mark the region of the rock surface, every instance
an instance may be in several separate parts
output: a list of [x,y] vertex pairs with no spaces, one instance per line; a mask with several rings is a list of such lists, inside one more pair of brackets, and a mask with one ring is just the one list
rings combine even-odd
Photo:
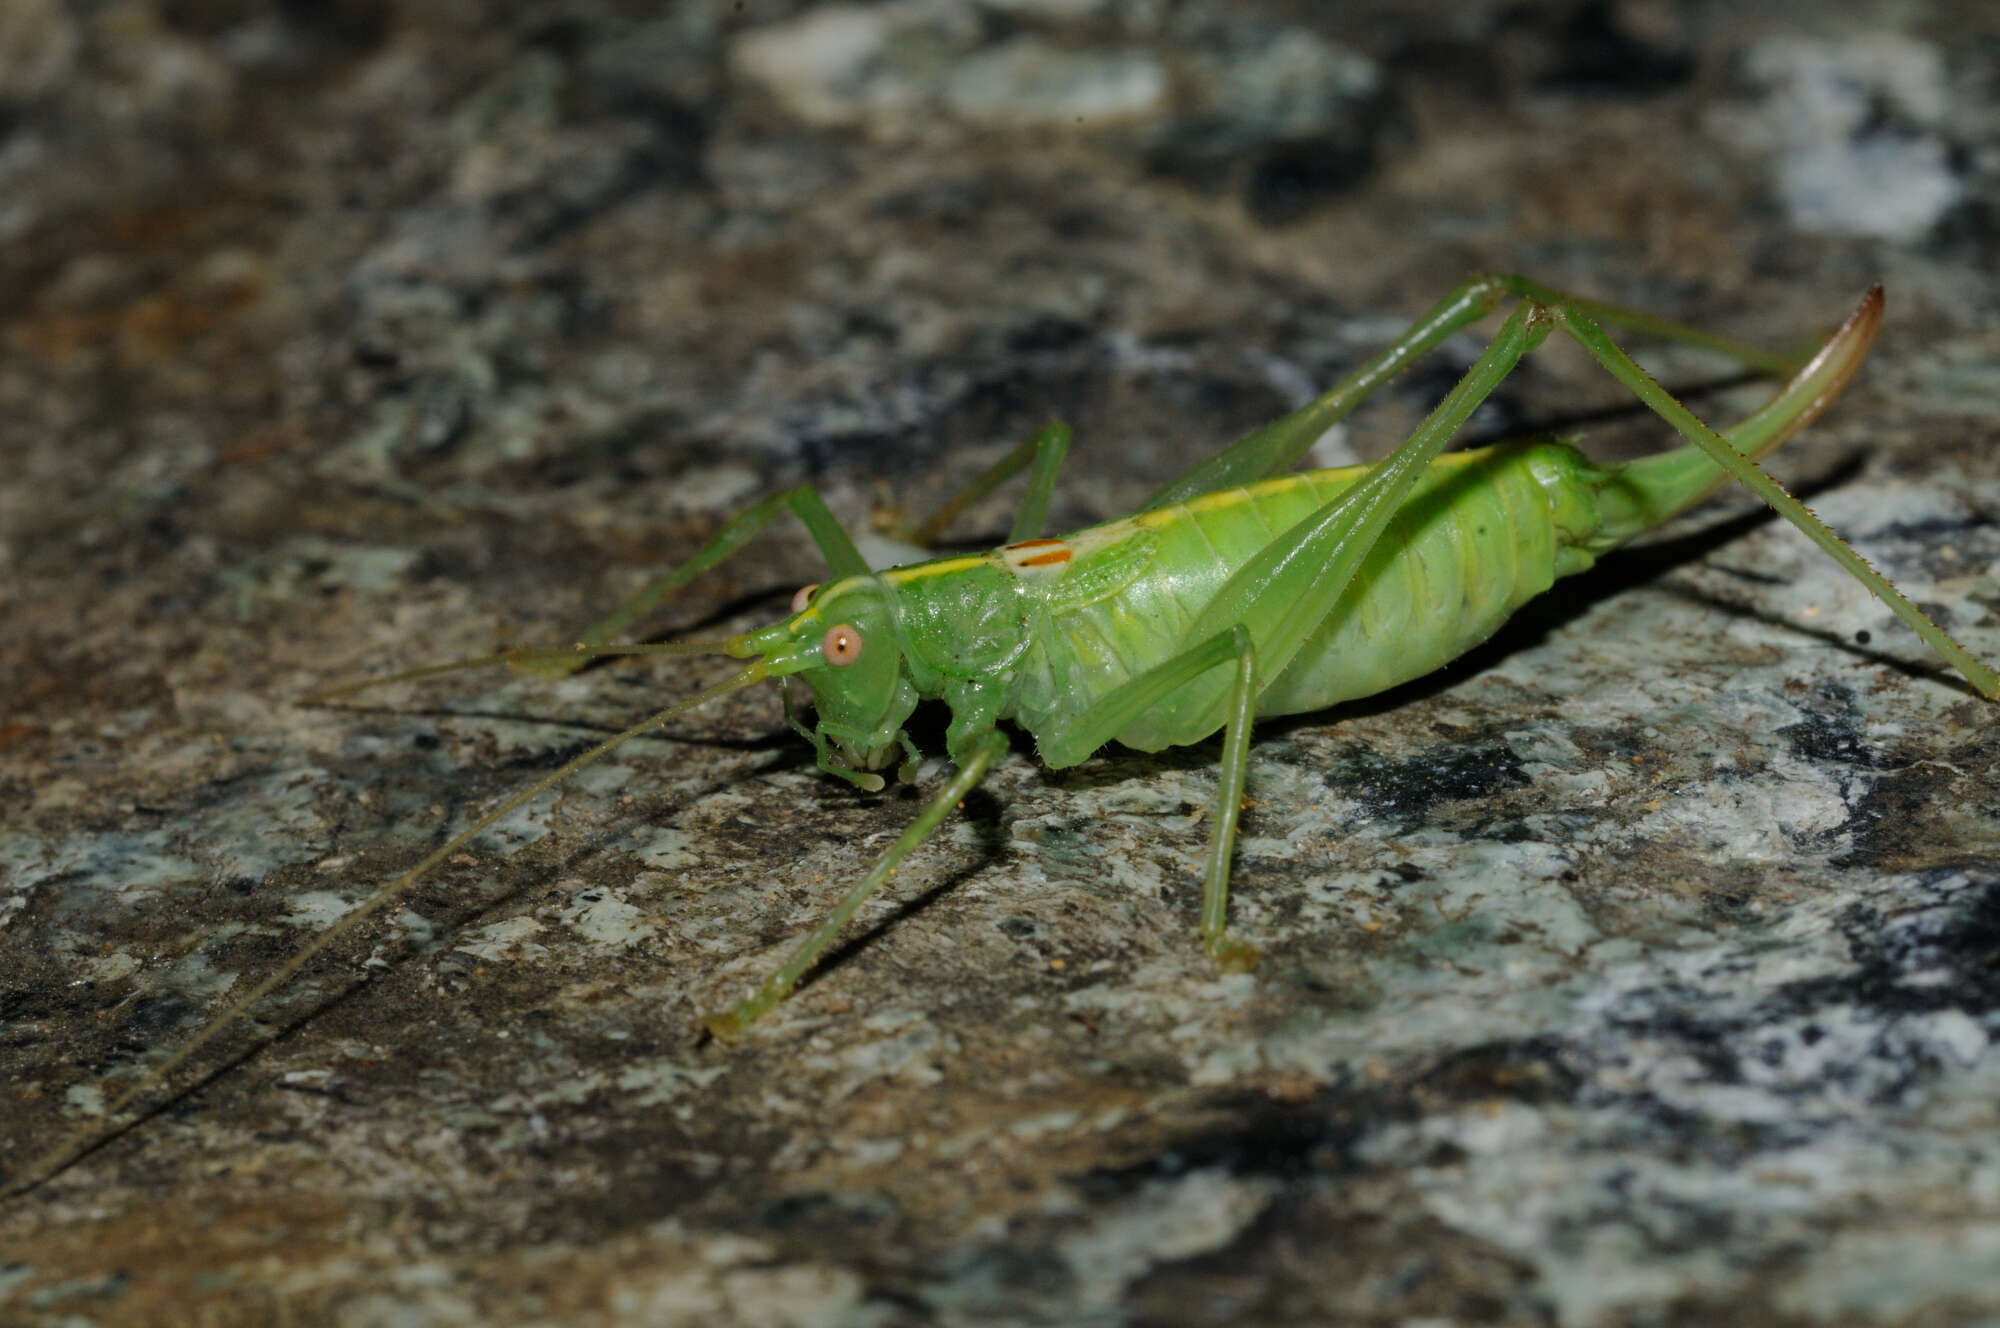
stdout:
[[[1881,278],[1892,318],[1859,383],[1774,469],[1982,658],[2000,660],[2000,90],[1982,57],[2000,38],[1990,5],[1912,3],[1887,27],[1780,6],[1414,4],[1350,7],[991,0],[975,5],[337,3],[9,3],[0,37],[0,1165],[16,1175],[310,938],[485,807],[653,707],[723,676],[716,664],[594,669],[557,684],[480,672],[302,709],[315,687],[518,642],[560,642],[765,491],[810,480],[849,524],[932,505],[1053,414],[1078,426],[1052,526],[1116,516],[1178,468],[1307,398],[1469,272],[1504,267],[1773,346],[1822,330]],[[2000,741],[1994,712],[1803,538],[1733,494],[1558,590],[1452,669],[1374,701],[1259,728],[1234,882],[1232,925],[1267,954],[1254,976],[1217,973],[1194,934],[1216,744],[1047,772],[1023,740],[806,987],[731,1048],[699,1040],[692,1018],[745,992],[915,813],[945,767],[876,797],[825,780],[763,691],[688,716],[507,819],[219,1040],[128,1130],[0,1210],[0,1319],[10,1323],[1940,1323],[2000,1314]],[[1510,380],[1473,429],[1581,428],[1612,454],[1660,439],[1582,356],[1554,347]],[[694,585],[650,630],[704,636],[773,618],[816,564],[790,527]],[[1479,351],[1463,336],[1320,448],[1328,462],[1383,455]],[[1760,399],[1705,355],[1648,351],[1647,364],[1718,419]],[[953,528],[974,545],[1005,533],[1007,492]]]

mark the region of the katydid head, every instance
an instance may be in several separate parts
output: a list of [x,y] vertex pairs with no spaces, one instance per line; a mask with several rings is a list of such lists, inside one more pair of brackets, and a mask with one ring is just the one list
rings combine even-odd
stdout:
[[910,777],[917,753],[902,729],[919,697],[905,669],[892,589],[877,576],[862,575],[803,589],[794,597],[792,617],[769,627],[730,639],[729,653],[742,657],[761,655],[783,686],[795,678],[811,690],[817,716],[809,729],[794,716],[789,686],[786,693],[788,719],[817,747],[821,768],[873,791],[885,782],[874,772],[888,767],[903,753],[903,777]]

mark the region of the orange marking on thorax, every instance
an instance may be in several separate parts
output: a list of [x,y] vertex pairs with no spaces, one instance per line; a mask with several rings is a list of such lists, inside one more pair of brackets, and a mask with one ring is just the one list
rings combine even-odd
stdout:
[[1006,545],[1000,552],[1007,566],[1016,573],[1040,572],[1059,567],[1071,561],[1075,552],[1066,541],[1054,538],[1037,538]]

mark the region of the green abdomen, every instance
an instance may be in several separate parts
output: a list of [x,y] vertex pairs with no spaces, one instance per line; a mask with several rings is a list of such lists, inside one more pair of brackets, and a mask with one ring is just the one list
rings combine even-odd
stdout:
[[[1540,442],[1505,445],[1442,457],[1418,484],[1330,616],[1312,632],[1281,676],[1261,681],[1257,715],[1272,716],[1314,710],[1381,691],[1433,671],[1489,636],[1517,608],[1562,576],[1589,567],[1592,557],[1575,546],[1595,530],[1586,460],[1566,445]],[[1365,470],[1350,468],[1282,477],[1240,490],[1226,491],[1069,537],[1081,549],[1124,528],[1153,544],[1150,567],[1110,596],[1051,615],[1035,673],[1051,686],[1046,697],[1026,688],[1015,709],[1026,727],[1063,720],[1123,681],[1186,648],[1185,634],[1211,595],[1254,554],[1355,482]],[[1179,704],[1164,706],[1118,735],[1121,742],[1145,751],[1194,741],[1220,727],[1225,670],[1218,669]]]

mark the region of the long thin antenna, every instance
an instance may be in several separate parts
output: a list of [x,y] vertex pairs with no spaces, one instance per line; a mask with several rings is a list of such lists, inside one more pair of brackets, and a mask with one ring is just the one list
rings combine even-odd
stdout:
[[37,1187],[130,1127],[117,1120],[127,1109],[158,1087],[223,1031],[232,1026],[264,998],[292,979],[312,960],[340,938],[402,896],[417,880],[488,828],[560,782],[652,728],[722,696],[751,685],[768,677],[768,662],[759,658],[728,680],[660,710],[594,746],[502,802],[339,919],[167,1057],[112,1100],[105,1110],[106,1122],[80,1129],[0,1188],[0,1197],[10,1197]]
[[510,665],[532,669],[555,666],[567,671],[578,666],[580,662],[599,657],[640,655],[669,656],[718,655],[727,653],[727,641],[683,641],[651,644],[593,646],[582,643],[568,649],[516,647],[485,655],[450,661],[319,690],[300,698],[297,704],[311,706],[357,694],[362,691],[399,682],[418,680],[449,673],[499,665]]

